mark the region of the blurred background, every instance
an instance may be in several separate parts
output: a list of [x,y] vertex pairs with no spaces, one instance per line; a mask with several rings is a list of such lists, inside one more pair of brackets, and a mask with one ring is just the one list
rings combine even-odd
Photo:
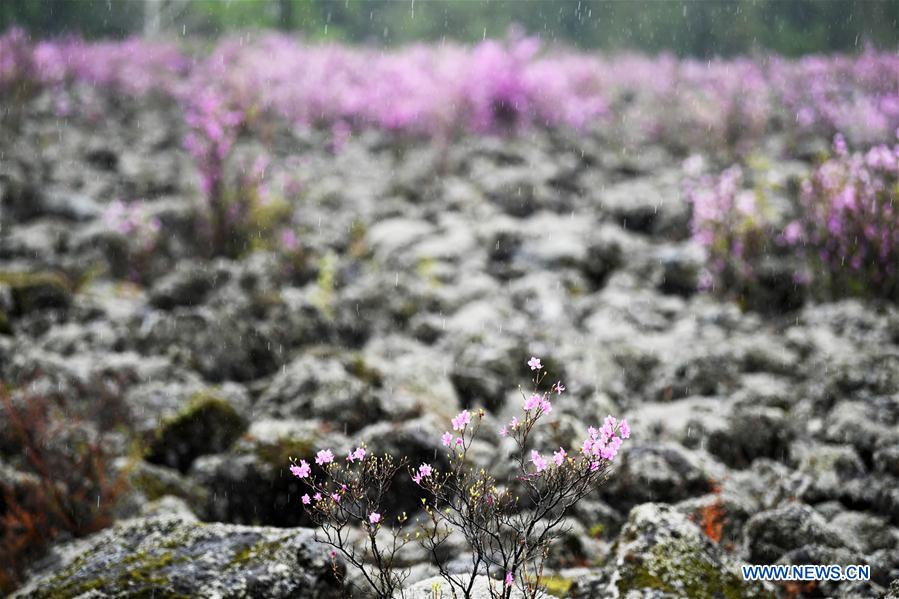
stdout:
[[638,50],[650,53],[670,51],[682,56],[727,56],[762,50],[789,56],[823,52],[852,51],[868,43],[880,48],[894,48],[899,40],[899,0],[826,2],[811,0],[782,1],[774,0],[681,2],[555,1],[551,0],[458,2],[453,0],[336,2],[321,0],[159,0],[151,3],[126,0],[46,0],[4,0],[0,5],[0,31],[16,24],[39,36],[76,34],[89,38],[166,33],[216,35],[249,28],[275,28],[302,33],[307,38],[384,45],[451,39],[468,43],[504,35],[511,22],[519,24],[529,33],[550,41],[603,50]]

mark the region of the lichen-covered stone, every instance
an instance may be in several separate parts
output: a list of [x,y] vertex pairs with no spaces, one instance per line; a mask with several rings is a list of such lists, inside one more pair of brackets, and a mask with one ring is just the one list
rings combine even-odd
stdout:
[[698,527],[685,516],[670,506],[650,503],[634,507],[618,540],[613,574],[608,592],[626,594],[633,590],[650,589],[677,596],[698,599],[723,597],[728,599],[774,597],[769,591],[760,585],[743,581],[736,563],[731,561],[718,546],[706,537]]
[[308,597],[312,599],[327,599],[341,597],[339,583],[334,579],[325,550],[314,542],[312,530],[260,528],[220,524],[202,524],[172,517],[157,517],[127,521],[89,538],[52,570],[33,579],[18,593],[17,597],[37,599],[60,599],[80,596],[101,597],[217,597]]
[[782,507],[757,514],[747,522],[744,532],[748,559],[751,563],[762,564],[773,563],[788,551],[808,545],[821,545],[827,547],[837,548],[843,545],[839,532],[828,524],[824,518],[810,507],[803,504],[790,504]]
[[52,272],[0,272],[0,284],[10,288],[14,314],[19,315],[50,308],[68,308],[72,302],[72,289],[70,284],[62,275]]
[[201,455],[222,452],[229,448],[246,429],[247,423],[231,404],[211,392],[197,392],[192,396],[186,406],[177,414],[164,420],[156,432],[155,438],[151,442],[146,455],[147,461],[164,465],[186,471],[195,458]]

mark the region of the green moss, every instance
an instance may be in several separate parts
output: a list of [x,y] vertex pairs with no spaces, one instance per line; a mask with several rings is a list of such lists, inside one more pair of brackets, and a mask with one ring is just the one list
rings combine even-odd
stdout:
[[209,391],[202,391],[193,395],[185,407],[177,414],[164,420],[157,430],[146,456],[147,461],[186,470],[194,459],[200,455],[220,452],[229,448],[246,430],[247,423],[228,402]]
[[352,355],[346,367],[348,372],[373,387],[379,387],[383,382],[383,376],[381,372],[375,368],[370,367],[365,361],[362,355],[357,353]]
[[619,571],[618,590],[623,593],[636,589],[646,588],[697,599],[709,599],[774,598],[760,586],[742,581],[735,573],[723,569],[700,550],[680,538],[654,546],[649,555],[636,556],[632,559],[626,561]]
[[72,286],[65,276],[58,273],[46,271],[38,272],[0,272],[0,283],[7,286],[11,289],[15,313],[23,314],[38,309],[67,307],[71,304]]
[[590,527],[589,532],[590,536],[597,539],[602,537],[605,527],[602,523],[597,523]]
[[141,552],[128,556],[121,561],[121,568],[116,565],[111,566],[109,576],[102,576],[78,574],[85,564],[84,556],[79,557],[67,568],[55,577],[55,581],[69,581],[44,591],[39,591],[37,596],[47,599],[60,599],[78,596],[93,591],[113,590],[131,597],[157,597],[169,599],[180,599],[185,597],[166,588],[169,581],[165,574],[165,569],[170,565],[187,561],[186,557],[176,557],[170,552],[155,554]]
[[321,258],[319,266],[319,272],[317,280],[317,288],[313,298],[314,305],[324,314],[330,318],[334,318],[334,305],[335,279],[337,264],[337,258],[335,254],[330,253]]
[[542,586],[548,594],[558,597],[565,597],[573,584],[573,580],[558,576],[546,576],[541,579]]
[[277,560],[278,555],[283,547],[283,543],[279,541],[264,540],[243,549],[237,552],[228,563],[225,568],[230,569],[242,567],[249,562],[257,561],[262,562]]
[[289,462],[291,458],[297,458],[312,455],[315,450],[315,446],[313,442],[304,439],[288,438],[280,438],[273,443],[259,443],[255,445],[254,450],[255,455],[263,462],[277,467],[285,467]]

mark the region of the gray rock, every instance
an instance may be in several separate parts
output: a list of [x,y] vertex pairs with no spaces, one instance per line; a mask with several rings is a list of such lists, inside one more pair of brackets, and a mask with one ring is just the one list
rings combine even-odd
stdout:
[[[404,591],[404,597],[419,599],[448,598],[454,596],[451,585],[440,576],[434,576],[415,583]],[[475,580],[470,593],[470,599],[491,599],[494,595],[491,591],[491,587],[498,593],[502,587],[502,581],[492,580],[483,575],[478,575]],[[519,588],[514,588],[511,594],[511,599],[523,599],[532,595],[525,595]],[[544,592],[539,592],[536,599],[554,599],[554,597]],[[463,576],[462,580],[467,581]]]
[[127,521],[88,539],[78,551],[49,572],[33,579],[15,596],[34,598],[65,596],[115,597],[141,595],[161,595],[203,597],[285,597],[336,598],[342,596],[338,583],[334,579],[325,551],[313,541],[313,531],[306,529],[259,528],[221,524],[201,524],[177,518],[157,517]]
[[789,443],[795,435],[792,420],[781,409],[760,407],[746,407],[735,410],[728,416],[726,426],[708,432],[706,446],[709,452],[718,457],[726,464],[732,467],[742,468],[748,466],[755,459],[761,457],[784,460],[789,451]]
[[698,599],[720,597],[774,597],[772,593],[759,584],[744,582],[740,574],[738,564],[733,561],[694,524],[684,515],[667,505],[649,503],[634,507],[619,537],[613,566],[615,570],[607,590],[603,595],[614,593],[625,594],[643,589],[650,589],[679,597],[689,597]]
[[651,501],[674,502],[707,493],[711,490],[714,474],[706,470],[702,462],[692,453],[675,444],[641,444],[626,445],[615,469],[615,473],[601,490],[601,494],[606,501],[615,508],[629,508],[634,505]]
[[188,306],[201,304],[215,283],[215,270],[208,265],[192,262],[185,262],[178,262],[176,269],[156,281],[149,295],[150,304],[160,309],[169,310],[177,306]]
[[274,377],[255,405],[255,409],[260,416],[282,418],[318,418],[332,423],[335,427],[354,432],[367,425],[378,420],[383,414],[373,392],[373,387],[381,384],[377,371],[371,369],[365,370],[363,361],[356,361],[358,375],[367,376],[367,380],[354,375],[337,359],[304,355],[283,367]]
[[819,545],[832,548],[840,548],[844,544],[838,531],[829,525],[824,518],[807,505],[799,504],[790,504],[783,507],[759,513],[754,516],[748,521],[744,531],[747,555],[750,562],[757,564],[772,564],[790,551],[809,545]]

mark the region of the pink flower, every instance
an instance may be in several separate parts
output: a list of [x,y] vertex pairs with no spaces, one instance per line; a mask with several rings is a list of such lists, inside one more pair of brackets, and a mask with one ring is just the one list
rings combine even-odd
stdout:
[[461,431],[470,423],[471,417],[470,412],[466,409],[459,413],[456,417],[452,419],[453,430]]
[[504,584],[505,587],[509,587],[513,586],[514,582],[514,578],[512,572],[508,571],[505,577]]
[[420,473],[416,472],[417,473],[412,476],[412,480],[417,484],[420,485],[422,478]]
[[339,503],[341,498],[341,496],[337,493],[333,493],[331,494],[331,498],[335,503]]
[[552,388],[552,390],[556,392],[558,394],[560,394],[566,390],[566,387],[560,382],[562,381],[557,381]]
[[316,459],[315,460],[316,464],[321,465],[327,464],[333,462],[334,456],[330,449],[320,450],[316,455]]
[[600,462],[596,461],[595,461],[590,464],[590,471],[593,472],[597,471],[600,467]]
[[369,522],[374,525],[379,523],[381,519],[381,515],[376,512],[374,512],[370,514],[369,518]]
[[547,399],[543,398],[540,403],[539,407],[542,413],[547,414],[552,411],[552,406],[551,402]]
[[531,461],[534,465],[538,473],[544,471],[547,467],[547,462],[536,450],[532,450],[531,455]]
[[455,440],[455,445],[458,446],[463,446],[464,444],[464,442],[462,438],[461,437],[457,437]]
[[629,426],[626,420],[621,420],[619,427],[619,433],[622,439],[629,439],[631,432]]
[[290,472],[295,476],[302,479],[306,478],[309,476],[311,469],[309,464],[305,460],[301,460],[299,466],[293,464],[290,468]]
[[337,553],[335,549],[334,551],[333,548],[329,553],[329,554],[332,559],[336,558]]
[[313,495],[313,499],[316,501],[320,501],[322,500],[322,496],[321,493],[317,492]]
[[420,466],[419,471],[420,475],[424,478],[429,477],[432,473],[432,468],[429,464],[425,463]]
[[560,447],[558,451],[553,453],[553,459],[556,465],[557,466],[561,466],[565,459],[567,454],[564,449]]
[[511,430],[517,430],[519,423],[517,417],[512,417],[508,425]]
[[542,369],[542,364],[540,359],[536,357],[532,356],[527,363],[531,370],[538,370]]
[[529,411],[534,409],[541,405],[542,400],[542,396],[537,394],[533,394],[525,401],[523,407],[525,411]]
[[499,435],[502,437],[507,437],[508,435],[508,428],[505,424],[499,431]]
[[305,505],[309,505],[311,502],[310,496],[308,494],[304,494],[301,498],[302,503]]
[[362,461],[366,455],[366,451],[363,447],[358,447],[353,451],[348,454],[346,460],[350,462],[358,461]]
[[449,432],[445,432],[442,436],[441,438],[442,442],[443,445],[449,447],[452,443],[453,439],[453,435]]

